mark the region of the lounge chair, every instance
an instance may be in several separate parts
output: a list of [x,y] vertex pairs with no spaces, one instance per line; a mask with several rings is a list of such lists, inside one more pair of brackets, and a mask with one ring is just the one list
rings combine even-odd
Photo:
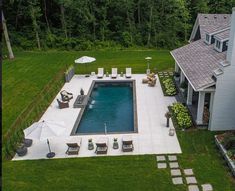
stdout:
[[66,150],[66,154],[71,155],[78,155],[79,153],[80,148],[81,144],[81,138],[80,138],[75,139],[77,140],[73,139],[70,141],[66,143],[68,147],[67,152]]
[[96,149],[95,153],[98,154],[107,154],[108,146],[108,138],[106,137],[102,137],[104,138],[100,138],[96,143]]
[[64,101],[57,99],[58,104],[60,109],[67,108],[69,107],[69,102],[68,101]]
[[97,78],[103,78],[104,74],[104,69],[102,68],[98,68],[98,71]]
[[122,139],[122,151],[125,152],[132,152],[134,150],[133,141],[131,137],[132,136],[124,136]]
[[126,78],[131,78],[132,74],[132,68],[126,68],[126,75],[125,73]]
[[64,90],[63,89],[60,93],[61,95],[62,101],[68,101],[72,99],[73,98],[73,94],[68,92]]
[[117,72],[117,68],[112,68],[112,71],[111,78],[117,78],[118,73]]

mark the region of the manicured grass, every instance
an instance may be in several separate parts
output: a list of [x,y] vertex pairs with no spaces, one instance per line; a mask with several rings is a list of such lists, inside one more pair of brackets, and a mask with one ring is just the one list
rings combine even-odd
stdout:
[[[27,161],[5,161],[3,164],[3,186],[4,190],[12,191],[17,190],[78,190],[146,190],[169,191],[178,191],[187,190],[185,185],[179,186],[175,186],[171,183],[170,172],[168,169],[164,170],[157,169],[155,155],[143,155],[141,156],[100,157],[88,158],[62,159]],[[235,191],[235,181],[231,176],[223,160],[217,151],[214,142],[213,133],[208,131],[195,131],[185,132],[177,131],[183,154],[178,155],[179,164],[181,168],[193,168],[194,172],[199,184],[210,183],[213,185],[215,191]]]
[[[187,190],[186,186],[172,186],[170,175],[170,170],[157,170],[155,155],[143,155],[140,156],[102,157],[86,158],[64,159],[41,160],[29,161],[3,161],[3,190],[11,191],[20,190],[24,191],[39,190],[120,190],[145,190],[168,191],[178,191]],[[73,63],[73,60],[82,55],[93,56],[97,58],[98,61],[88,66],[89,71],[96,71],[98,66],[110,69],[112,67],[118,67],[120,71],[126,67],[132,67],[134,73],[144,73],[146,69],[146,64],[143,58],[147,56],[152,56],[153,60],[151,65],[151,69],[155,67],[159,70],[171,70],[173,66],[173,61],[168,51],[115,51],[105,52],[101,51],[91,52],[49,52],[26,52],[16,53],[16,59],[13,61],[3,61],[3,134],[18,115],[56,74],[61,69],[65,66]],[[200,184],[205,183],[211,183],[216,191],[235,191],[235,182],[218,152],[215,146],[213,137],[214,133],[206,131],[189,131],[185,132],[177,131],[183,154],[178,155],[181,168],[193,168],[197,179]],[[77,72],[85,73],[84,66],[79,66]]]
[[171,70],[173,67],[173,60],[168,51],[161,50],[145,50],[143,51],[91,51],[87,52],[63,51],[33,52],[16,52],[15,54],[16,58],[11,61],[7,60],[3,60],[2,76],[3,92],[3,105],[2,132],[4,134],[14,121],[19,114],[32,100],[42,89],[61,69],[74,63],[74,60],[84,55],[96,57],[97,61],[88,65],[87,67],[84,65],[79,65],[75,68],[77,73],[84,73],[93,71],[97,72],[97,67],[103,67],[110,72],[112,67],[117,67],[120,73],[126,67],[133,67],[133,73],[144,73],[147,66],[145,59],[143,59],[147,56],[153,57],[150,67],[159,70]]

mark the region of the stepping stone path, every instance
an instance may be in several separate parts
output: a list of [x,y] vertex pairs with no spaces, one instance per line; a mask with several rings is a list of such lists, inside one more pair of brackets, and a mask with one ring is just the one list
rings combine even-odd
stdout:
[[200,185],[202,186],[202,191],[213,191],[213,188],[211,184],[204,184]]
[[181,176],[181,173],[180,169],[172,169],[171,172],[171,176]]
[[166,157],[164,156],[157,156],[156,158],[158,162],[161,161],[166,161]]
[[168,160],[171,161],[177,161],[177,156],[175,155],[170,155],[169,157],[168,155]]
[[197,184],[196,178],[194,177],[186,177],[186,180],[187,184]]
[[194,175],[193,170],[191,169],[184,169],[184,173],[186,176],[190,176]]
[[170,167],[171,168],[179,168],[179,166],[178,162],[171,162],[169,163]]
[[158,163],[157,166],[159,169],[163,169],[167,168],[167,163]]
[[[156,155],[157,165],[158,169],[166,169],[168,166],[169,163],[170,172],[172,179],[173,184],[175,185],[186,184],[183,182],[187,182],[185,183],[188,184],[188,191],[200,191],[198,184],[197,186],[197,181],[194,175],[193,171],[194,170],[190,168],[186,169],[182,169],[183,175],[182,175],[180,167],[179,169],[179,164],[177,160],[177,156],[175,155],[167,155],[167,157],[164,155],[158,155],[157,157]],[[202,187],[202,191],[213,191],[212,185],[210,184],[202,184],[201,187]],[[185,181],[183,181],[184,178]]]
[[178,185],[179,184],[183,184],[183,180],[182,177],[174,177],[176,178],[172,178],[172,180],[173,184]]
[[198,186],[196,185],[189,185],[188,187],[188,191],[200,191]]

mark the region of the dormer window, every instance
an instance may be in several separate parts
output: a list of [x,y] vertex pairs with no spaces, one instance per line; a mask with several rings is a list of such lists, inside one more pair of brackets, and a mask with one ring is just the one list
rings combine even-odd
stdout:
[[210,44],[211,44],[211,36],[208,34],[206,34],[205,43]]
[[216,48],[219,49],[220,49],[221,43],[221,42],[217,40],[216,43]]
[[222,42],[216,39],[215,41],[214,48],[216,51],[221,52],[222,52]]

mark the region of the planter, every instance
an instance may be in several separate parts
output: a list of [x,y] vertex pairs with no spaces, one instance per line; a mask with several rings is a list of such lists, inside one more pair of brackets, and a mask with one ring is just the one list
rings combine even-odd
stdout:
[[75,73],[75,72],[74,68],[70,68],[69,70],[65,72],[65,82],[70,82],[70,81],[74,75]]
[[215,142],[220,151],[228,165],[234,177],[235,177],[235,161],[233,161],[228,157],[227,152],[225,148],[223,146],[219,141],[217,138],[216,134],[215,137]]

